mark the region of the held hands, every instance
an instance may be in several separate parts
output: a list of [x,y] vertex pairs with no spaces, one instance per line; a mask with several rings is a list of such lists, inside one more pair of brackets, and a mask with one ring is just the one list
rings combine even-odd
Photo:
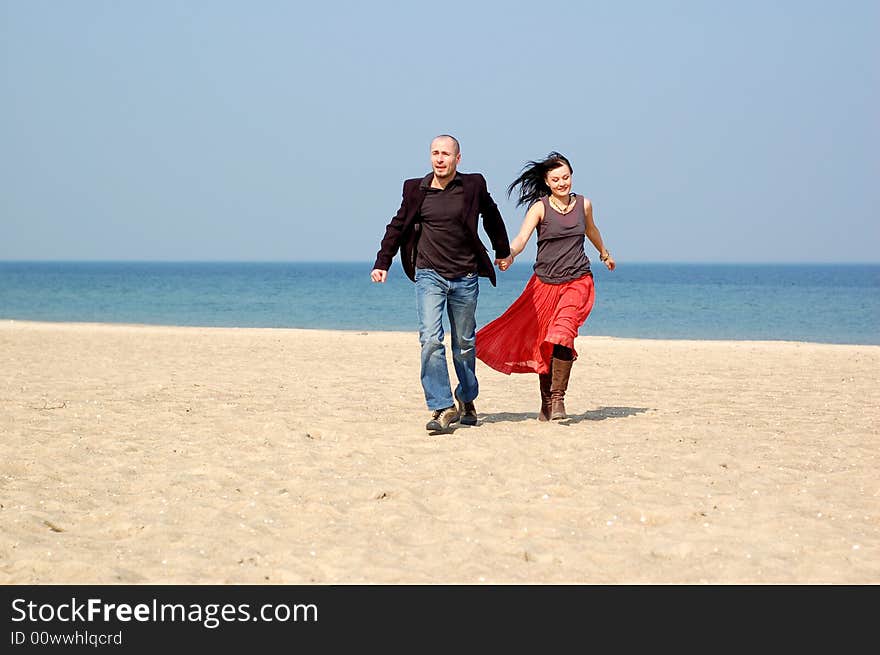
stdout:
[[509,257],[496,259],[494,263],[501,271],[506,271],[512,264],[515,259],[513,255],[507,256]]
[[385,283],[387,278],[387,271],[382,269],[373,269],[371,273],[371,281],[379,283]]

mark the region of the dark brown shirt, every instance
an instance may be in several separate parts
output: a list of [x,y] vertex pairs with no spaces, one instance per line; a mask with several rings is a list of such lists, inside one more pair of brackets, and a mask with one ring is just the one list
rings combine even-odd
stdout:
[[416,267],[432,269],[445,278],[450,279],[458,278],[477,271],[477,260],[464,218],[464,192],[460,176],[457,174],[444,189],[431,188],[432,175],[421,183],[426,192],[419,211],[422,226],[416,263]]
[[[510,254],[509,242],[505,225],[497,206],[488,191],[484,177],[478,173],[459,173],[464,195],[463,221],[469,240],[468,248],[476,258],[478,275],[489,279],[492,285],[497,284],[492,260],[478,235],[479,219],[482,216],[482,223],[495,251],[495,258],[504,258]],[[403,184],[401,205],[386,227],[373,268],[388,271],[394,257],[399,249],[402,267],[408,278],[414,281],[419,239],[421,232],[421,220],[419,214],[426,191],[421,185],[426,180],[430,183],[433,173],[423,177],[407,179]]]

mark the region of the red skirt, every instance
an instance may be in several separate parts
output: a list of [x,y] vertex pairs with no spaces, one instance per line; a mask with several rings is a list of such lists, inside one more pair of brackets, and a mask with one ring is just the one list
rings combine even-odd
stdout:
[[574,340],[590,313],[594,303],[594,283],[591,273],[576,280],[558,285],[543,283],[534,273],[522,293],[502,315],[479,330],[476,335],[476,356],[490,367],[505,374],[518,373],[549,373],[554,343],[571,349],[575,358]]

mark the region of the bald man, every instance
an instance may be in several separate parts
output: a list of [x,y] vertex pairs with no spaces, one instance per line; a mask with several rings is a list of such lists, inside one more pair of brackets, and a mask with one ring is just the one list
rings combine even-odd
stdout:
[[[478,235],[479,216],[494,249],[496,266],[510,254],[509,239],[503,219],[487,188],[485,178],[480,173],[462,173],[457,170],[461,157],[459,141],[450,135],[444,134],[433,138],[430,147],[431,173],[404,181],[400,208],[386,227],[371,275],[373,282],[384,283],[393,258],[400,249],[403,269],[416,286],[421,352],[421,381],[427,406],[432,415],[425,428],[430,432],[446,431],[453,424],[477,425],[478,419],[474,402],[480,391],[475,369],[476,308],[479,291],[479,277],[488,277],[492,285],[497,284],[493,264]],[[458,382],[453,395],[445,356],[443,314],[448,314],[453,362]]]

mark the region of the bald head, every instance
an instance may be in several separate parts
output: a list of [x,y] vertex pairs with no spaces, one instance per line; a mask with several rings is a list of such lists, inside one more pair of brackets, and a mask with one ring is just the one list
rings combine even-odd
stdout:
[[431,160],[434,177],[433,186],[444,189],[446,185],[455,176],[458,164],[461,158],[458,141],[450,135],[439,135],[432,140],[430,151]]
[[433,151],[440,140],[441,142],[450,144],[453,150],[453,154],[460,155],[460,145],[457,139],[450,135],[446,134],[442,134],[437,136],[432,140],[431,145],[431,150]]

